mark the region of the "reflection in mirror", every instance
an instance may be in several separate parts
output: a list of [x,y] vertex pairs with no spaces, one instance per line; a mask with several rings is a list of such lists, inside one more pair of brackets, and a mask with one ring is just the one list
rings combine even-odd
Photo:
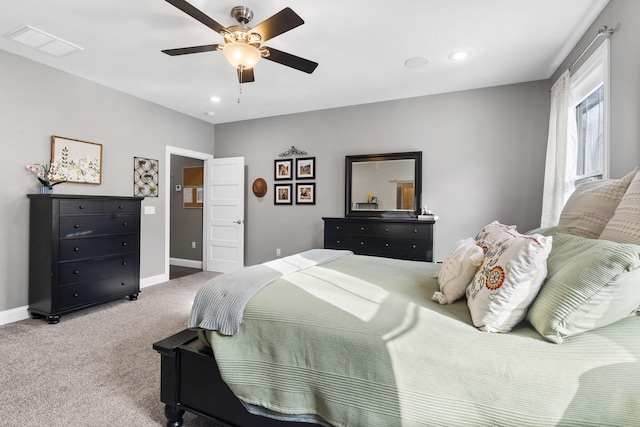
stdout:
[[385,210],[414,210],[414,177],[415,161],[411,159],[392,160],[369,162],[354,162],[352,166],[352,210],[374,209]]
[[421,187],[421,152],[411,152],[407,153],[397,153],[370,155],[346,156],[346,216],[382,216],[386,217],[403,216],[415,217],[419,211]]

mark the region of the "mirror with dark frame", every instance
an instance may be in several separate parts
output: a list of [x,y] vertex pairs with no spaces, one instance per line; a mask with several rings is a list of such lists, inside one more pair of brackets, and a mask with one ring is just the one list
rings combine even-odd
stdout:
[[345,195],[346,203],[345,215],[351,217],[415,218],[420,212],[421,203],[422,165],[422,152],[404,152],[396,153],[345,156],[346,167],[345,174]]

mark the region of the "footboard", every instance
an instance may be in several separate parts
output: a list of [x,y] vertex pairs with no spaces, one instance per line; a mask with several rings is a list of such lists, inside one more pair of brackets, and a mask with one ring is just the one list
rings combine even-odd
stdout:
[[257,416],[249,413],[224,382],[221,377],[211,349],[201,343],[197,337],[197,331],[184,330],[154,344],[153,348],[161,354],[161,400],[165,405],[165,413],[168,427],[178,427],[183,425],[183,413],[187,411],[215,421],[226,427],[254,427],[258,425],[266,427],[309,427],[314,425],[308,423],[286,422]]

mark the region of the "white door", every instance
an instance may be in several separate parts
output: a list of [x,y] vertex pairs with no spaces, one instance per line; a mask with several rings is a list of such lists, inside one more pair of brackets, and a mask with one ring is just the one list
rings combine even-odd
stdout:
[[205,227],[206,265],[206,271],[229,272],[242,268],[244,264],[244,157],[211,159],[204,162],[208,172],[207,176],[208,182],[206,187],[208,192]]

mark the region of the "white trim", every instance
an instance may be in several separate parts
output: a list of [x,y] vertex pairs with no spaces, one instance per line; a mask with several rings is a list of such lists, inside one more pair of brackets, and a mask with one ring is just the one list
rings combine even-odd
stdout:
[[[28,310],[28,306],[24,306],[2,311],[0,311],[0,326],[3,325],[19,321],[25,320],[30,318]],[[147,287],[158,284],[163,283],[169,280],[168,275],[161,274],[161,275],[144,278],[140,280],[140,289]]]
[[153,276],[141,279],[140,282],[140,287],[141,289],[147,287],[162,283],[163,283],[169,280],[169,275],[161,274],[159,275]]
[[170,265],[185,267],[191,268],[202,269],[203,263],[202,261],[193,260],[187,259],[182,259],[170,257]]
[[[207,161],[208,160],[213,159],[213,155],[206,153],[170,146],[166,146],[165,159],[165,188],[171,188],[171,156],[173,154]],[[165,258],[165,274],[166,280],[169,280],[170,256],[170,201],[171,197],[167,196],[165,199]],[[205,188],[208,188],[208,174],[206,164],[204,170],[204,184]],[[208,199],[207,190],[204,193],[204,205],[206,206]],[[203,215],[203,231],[204,227],[205,215]],[[204,258],[204,250],[205,246],[203,244],[203,260]],[[205,240],[203,232],[203,243]]]
[[0,325],[2,325],[19,321],[24,320],[29,318],[28,306],[20,307],[3,311],[0,312]]

